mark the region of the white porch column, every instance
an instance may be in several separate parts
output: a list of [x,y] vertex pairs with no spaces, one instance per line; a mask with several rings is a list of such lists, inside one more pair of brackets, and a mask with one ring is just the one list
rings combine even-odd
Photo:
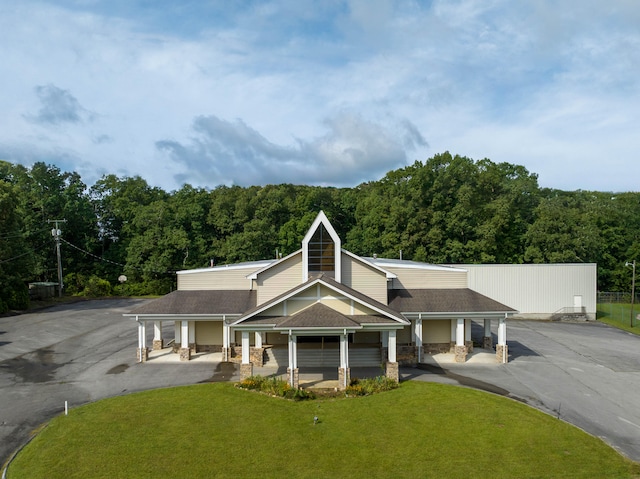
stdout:
[[469,319],[465,319],[465,343],[464,343],[467,348],[468,353],[469,352],[473,352],[472,331],[472,321]]
[[242,331],[242,364],[249,364],[250,360],[250,343],[249,332],[247,331]]
[[498,331],[498,343],[496,346],[496,356],[498,361],[502,363],[507,363],[508,361],[507,331],[506,318],[506,314],[505,317],[501,317],[499,320]]
[[223,337],[223,346],[222,344],[223,351],[224,361],[229,361],[230,357],[230,343],[229,339],[230,333],[230,328],[225,323],[223,319],[222,331]]
[[263,346],[263,332],[257,331],[255,333],[255,347],[258,348],[262,348]]
[[491,319],[484,319],[483,347],[485,349],[492,349],[493,347],[492,335],[491,330]]
[[249,377],[253,376],[253,365],[250,361],[250,337],[248,331],[242,331],[241,341],[242,345],[242,361],[240,366],[241,380],[243,380]]
[[348,352],[348,333],[344,332],[344,333],[340,335],[340,366],[338,370],[338,377],[340,388],[346,389],[350,382],[350,374]]
[[498,344],[503,345],[507,344],[506,343],[506,322],[505,318],[501,318],[499,319],[498,332]]
[[388,362],[394,363],[397,362],[396,351],[396,330],[390,330],[388,333]]
[[146,362],[148,358],[148,350],[146,346],[146,322],[142,321],[138,321],[138,341],[137,356],[138,362]]
[[454,357],[455,362],[463,363],[466,361],[467,349],[465,345],[465,319],[461,318],[457,318],[455,325],[456,324],[455,336],[456,340],[454,349],[455,359]]
[[420,363],[422,358],[423,332],[423,326],[422,319],[420,318],[415,321],[415,334],[416,356],[417,362]]
[[154,341],[157,340],[161,340],[162,338],[162,322],[160,321],[155,321],[154,324]]
[[465,320],[462,318],[458,318],[456,322],[456,346],[464,346],[464,340],[465,336],[464,332]]
[[290,332],[288,338],[288,342],[289,364],[287,372],[288,374],[288,380],[291,387],[296,388],[299,386],[299,373],[297,365],[297,336]]
[[189,361],[190,359],[191,351],[189,347],[189,321],[180,321],[180,347],[179,352],[181,361]]
[[189,322],[187,321],[181,321],[180,329],[181,345],[180,343],[181,348],[186,349],[188,349],[189,345]]

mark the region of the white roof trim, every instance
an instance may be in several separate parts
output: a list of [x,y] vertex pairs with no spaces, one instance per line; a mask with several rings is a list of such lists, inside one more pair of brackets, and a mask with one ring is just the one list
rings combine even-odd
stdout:
[[[268,301],[255,310],[248,316],[244,316],[231,324],[231,326],[239,325],[244,321],[252,317],[260,314],[270,308],[287,300],[305,290],[314,287],[319,283],[345,297],[369,308],[384,316],[394,320],[401,324],[403,322],[398,320],[398,317],[392,317],[388,312],[378,308],[374,305],[368,302],[363,301],[356,297],[324,281],[320,278],[317,278],[312,281],[302,284],[292,290],[288,294],[277,301]],[[408,324],[410,322],[403,317],[402,319]]]
[[277,260],[273,259],[271,260],[263,260],[248,262],[224,265],[222,265],[211,267],[177,271],[176,274],[180,275],[189,274],[224,271],[240,269],[255,269],[257,268],[264,269],[275,262]]
[[466,272],[466,269],[458,267],[446,265],[440,265],[407,260],[380,258],[373,258],[367,257],[366,260],[376,265],[380,268],[389,267],[412,269],[437,270],[438,271]]

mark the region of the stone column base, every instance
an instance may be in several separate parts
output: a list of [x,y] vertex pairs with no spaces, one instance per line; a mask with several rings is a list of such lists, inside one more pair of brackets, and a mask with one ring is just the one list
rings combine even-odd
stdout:
[[340,390],[344,390],[350,383],[350,368],[343,368],[339,367],[338,370],[338,389]]
[[294,368],[292,372],[291,368],[287,368],[288,382],[292,387],[296,389],[299,388],[299,368]]
[[496,357],[499,363],[507,363],[508,361],[508,345],[504,344],[504,345],[499,344],[497,345],[496,346]]
[[455,362],[458,363],[462,363],[466,362],[467,350],[466,346],[455,346],[454,352],[455,356]]
[[137,358],[139,362],[146,362],[148,359],[148,348],[137,348]]
[[260,347],[261,348],[255,347],[251,347],[250,350],[250,362],[251,362],[261,368],[264,364],[264,348]]
[[197,347],[196,343],[189,343],[189,348],[191,352],[191,354],[196,354],[197,352]]
[[231,348],[222,347],[222,353],[223,361],[228,362],[231,360]]
[[493,348],[493,344],[492,337],[490,336],[483,336],[483,349],[489,349],[489,350]]
[[164,345],[164,343],[162,339],[158,340],[153,340],[152,349],[153,350],[159,350],[163,349]]
[[468,353],[472,353],[473,351],[473,341],[465,341],[465,345]]
[[180,348],[179,351],[180,361],[189,361],[190,359],[191,353],[191,349],[189,348]]
[[243,380],[253,376],[253,364],[251,363],[242,363],[240,366],[240,376],[241,380]]
[[393,380],[397,382],[399,382],[399,370],[398,363],[396,362],[386,362],[386,377]]

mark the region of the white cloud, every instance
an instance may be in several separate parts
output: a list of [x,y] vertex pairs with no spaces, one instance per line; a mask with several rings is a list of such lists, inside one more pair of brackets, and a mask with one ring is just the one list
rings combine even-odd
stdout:
[[194,122],[193,129],[195,134],[186,145],[176,141],[165,140],[157,142],[157,148],[167,154],[172,160],[181,164],[187,173],[179,174],[179,180],[185,182],[206,182],[209,187],[224,184],[247,185],[273,183],[301,183],[314,184],[353,185],[365,180],[377,179],[389,170],[402,166],[406,161],[406,146],[413,150],[415,144],[424,144],[424,140],[415,126],[406,120],[396,126],[403,135],[396,137],[391,131],[380,125],[365,120],[357,115],[345,112],[324,122],[326,134],[311,140],[298,139],[295,144],[286,146],[275,144],[240,120],[232,122],[213,116],[199,117]]
[[[572,1],[436,0],[432,2],[275,0],[241,5],[231,2],[164,3],[48,1],[25,0],[0,4],[0,50],[3,93],[0,97],[0,157],[13,161],[59,161],[81,173],[88,184],[102,172],[142,176],[158,186],[175,190],[182,180],[204,186],[233,182],[242,184],[280,182],[348,185],[375,178],[388,170],[445,151],[519,164],[540,175],[542,185],[571,189],[638,189],[632,173],[612,181],[602,157],[615,158],[618,171],[638,170],[634,157],[640,146],[636,133],[640,126],[640,4],[630,0],[585,0],[578,9]],[[573,175],[557,165],[582,164]]]

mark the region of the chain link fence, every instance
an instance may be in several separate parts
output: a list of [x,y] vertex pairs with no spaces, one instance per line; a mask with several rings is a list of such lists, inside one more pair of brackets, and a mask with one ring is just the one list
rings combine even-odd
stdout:
[[640,318],[638,318],[640,310],[639,297],[640,295],[636,293],[634,303],[633,314],[631,310],[631,292],[598,292],[597,299],[597,312],[598,318],[606,318],[610,320],[618,322],[624,325],[634,327],[640,324]]

